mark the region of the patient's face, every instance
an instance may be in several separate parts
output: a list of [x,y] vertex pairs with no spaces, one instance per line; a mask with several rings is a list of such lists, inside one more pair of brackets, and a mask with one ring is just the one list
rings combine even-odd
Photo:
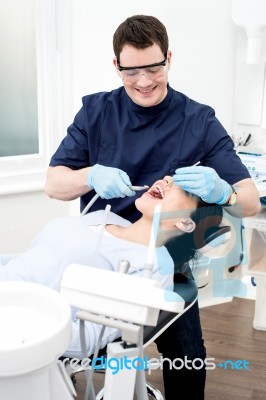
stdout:
[[192,210],[197,208],[198,199],[194,197],[186,192],[178,186],[173,183],[171,183],[172,179],[170,176],[166,176],[161,180],[156,181],[152,187],[139,198],[135,202],[137,209],[145,216],[152,216],[154,209],[156,205],[160,204],[162,212],[178,211],[185,210]]

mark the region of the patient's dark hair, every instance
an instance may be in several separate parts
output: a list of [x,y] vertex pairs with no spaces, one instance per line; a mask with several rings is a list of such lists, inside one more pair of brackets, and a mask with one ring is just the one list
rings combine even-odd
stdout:
[[140,15],[136,15],[131,17],[130,17],[120,24],[116,30],[113,37],[113,47],[115,55],[118,61],[119,61],[122,50],[125,45],[130,45],[138,49],[144,49],[155,44],[159,46],[163,54],[166,54],[168,50],[168,37],[166,29],[164,25],[156,18],[152,16]]
[[185,233],[170,239],[165,245],[174,261],[175,269],[175,274],[184,272],[189,261],[196,258],[197,251],[205,245],[205,240],[209,235],[215,231],[222,221],[223,214],[223,210],[221,206],[214,204],[209,204],[199,201],[198,206],[192,213],[190,217],[196,223],[196,227],[194,231],[190,233]]

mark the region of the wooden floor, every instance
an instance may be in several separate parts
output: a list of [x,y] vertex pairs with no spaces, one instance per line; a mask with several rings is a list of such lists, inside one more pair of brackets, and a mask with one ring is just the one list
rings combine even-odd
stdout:
[[[253,329],[252,324],[254,312],[254,301],[245,299],[235,298],[232,302],[200,309],[201,315],[201,319],[206,349],[207,347],[207,357],[211,357],[215,358],[216,369],[207,371],[206,393],[205,400],[266,400],[266,331],[261,331]],[[231,364],[225,369],[216,365],[219,363],[223,363],[227,360],[239,360],[249,362],[245,365],[251,370],[244,369],[231,369]],[[147,376],[147,380],[163,391],[161,370],[153,371],[150,376]],[[77,400],[83,400],[85,384],[84,379],[82,374],[77,374],[77,383],[76,387],[78,394]],[[149,357],[158,357],[156,346],[152,344],[146,353]],[[104,377],[99,374],[95,374],[97,382],[95,384],[97,390],[101,385]]]
[[201,309],[201,318],[207,352],[209,357],[215,357],[216,363],[223,362],[228,359],[234,360],[246,360],[249,364],[250,370],[235,370],[218,368],[208,372],[207,376],[206,395],[206,400],[259,400],[266,399],[266,331],[255,330],[252,326],[255,302],[251,300],[235,298],[233,302]]

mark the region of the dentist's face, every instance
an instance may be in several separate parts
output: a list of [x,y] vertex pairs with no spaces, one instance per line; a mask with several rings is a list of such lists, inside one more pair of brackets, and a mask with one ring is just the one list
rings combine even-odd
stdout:
[[[168,72],[170,66],[171,54],[170,50],[165,57],[157,43],[144,49],[138,49],[130,45],[125,45],[120,55],[119,64],[122,67],[133,67],[133,70],[128,69],[121,71],[118,70],[118,63],[116,59],[112,60],[117,70],[118,75],[122,78],[126,92],[133,102],[143,107],[151,107],[156,105],[163,101],[167,94]],[[165,67],[164,65],[152,67],[155,64],[160,64],[166,59]],[[145,66],[146,68],[138,69],[138,67]]]
[[197,198],[189,194],[179,187],[172,183],[168,183],[172,181],[172,177],[166,176],[164,179],[156,181],[152,187],[139,198],[135,202],[137,209],[145,216],[152,218],[155,207],[159,204],[161,208],[161,212],[169,212],[180,211],[184,210],[186,212],[184,214],[190,215],[192,210],[196,209],[199,202]]

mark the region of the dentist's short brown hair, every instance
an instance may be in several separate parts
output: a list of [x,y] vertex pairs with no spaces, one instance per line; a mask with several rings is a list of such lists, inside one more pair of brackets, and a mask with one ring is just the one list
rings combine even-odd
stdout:
[[152,16],[140,15],[136,15],[131,17],[130,17],[120,24],[114,34],[113,39],[113,47],[115,55],[118,61],[119,61],[122,50],[125,45],[130,45],[138,49],[144,49],[155,44],[159,46],[165,56],[167,52],[169,43],[168,36],[165,26],[156,18]]

